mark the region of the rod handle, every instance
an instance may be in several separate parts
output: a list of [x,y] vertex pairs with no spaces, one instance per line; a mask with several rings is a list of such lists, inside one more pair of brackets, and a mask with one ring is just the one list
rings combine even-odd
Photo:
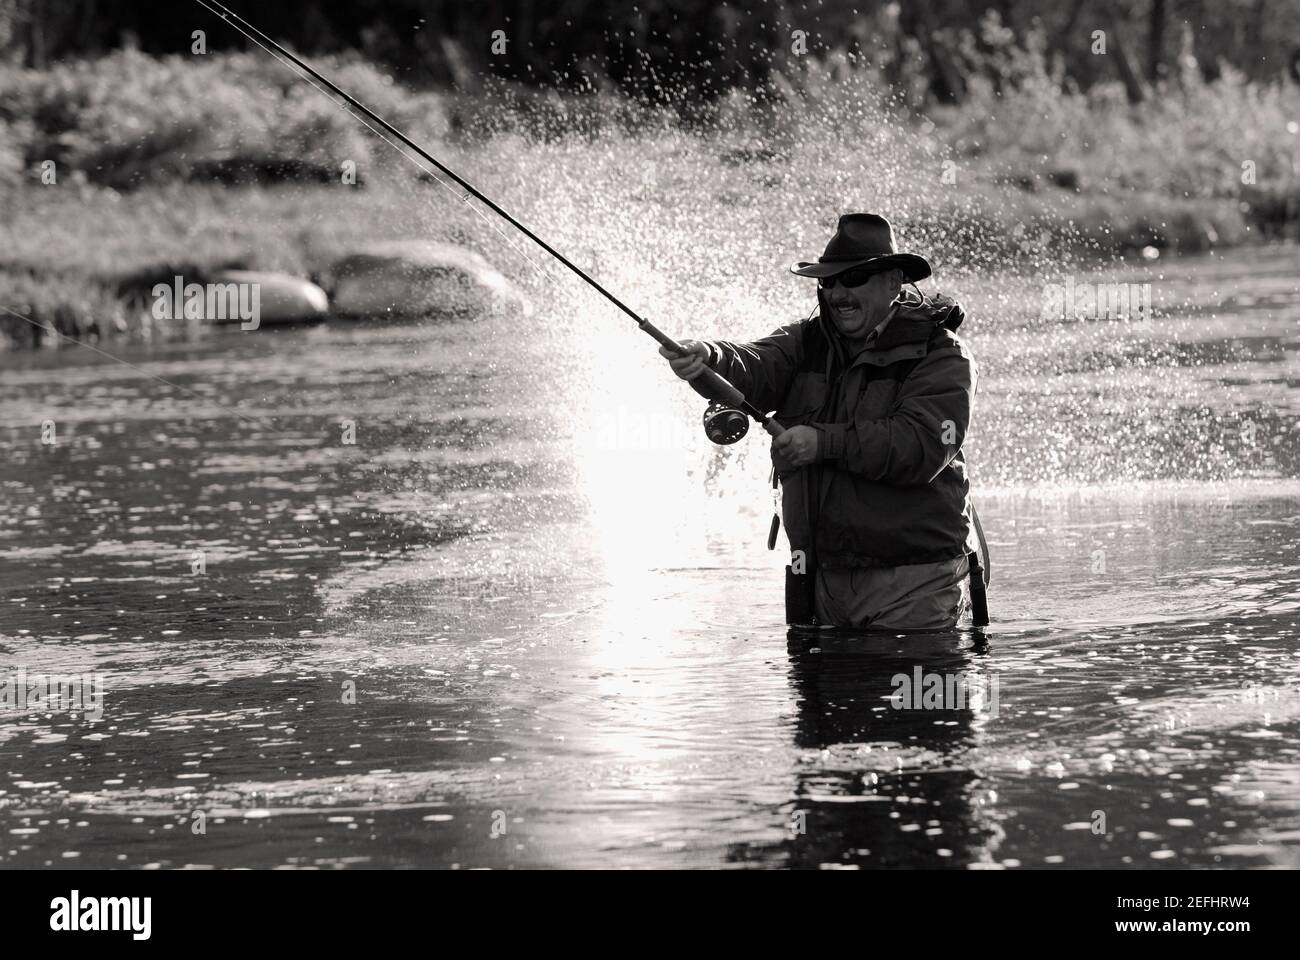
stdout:
[[745,402],[745,397],[736,387],[711,368],[706,365],[703,370],[695,379],[713,398],[738,406]]
[[[773,418],[762,419],[761,412],[756,410],[747,401],[742,392],[710,367],[706,366],[696,378],[709,392],[715,398],[742,408],[761,423],[767,433],[774,437],[784,432],[785,428]],[[679,356],[684,356],[688,353],[676,340],[664,333],[647,320],[639,319],[639,327],[664,346]]]

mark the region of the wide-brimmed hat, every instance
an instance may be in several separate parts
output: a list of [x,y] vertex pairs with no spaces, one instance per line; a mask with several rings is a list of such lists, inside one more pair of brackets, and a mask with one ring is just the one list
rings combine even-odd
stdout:
[[841,215],[835,232],[818,261],[798,262],[790,268],[792,272],[801,276],[820,278],[834,276],[859,266],[872,265],[882,271],[897,267],[914,283],[931,275],[931,267],[926,259],[918,255],[896,252],[891,223],[882,216],[863,212]]

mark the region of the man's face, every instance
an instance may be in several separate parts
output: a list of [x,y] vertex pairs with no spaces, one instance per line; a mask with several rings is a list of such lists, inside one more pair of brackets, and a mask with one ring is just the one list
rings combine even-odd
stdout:
[[862,339],[883,320],[888,312],[890,305],[900,292],[902,284],[902,273],[896,269],[870,275],[868,281],[857,287],[847,287],[840,283],[824,291],[836,327],[842,336],[850,340]]

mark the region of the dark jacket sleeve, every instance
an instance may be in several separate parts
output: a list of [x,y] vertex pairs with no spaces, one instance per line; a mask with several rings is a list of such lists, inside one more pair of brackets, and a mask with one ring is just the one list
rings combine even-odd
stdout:
[[[769,336],[750,343],[735,343],[724,341],[706,341],[711,353],[709,365],[742,392],[747,400],[765,413],[777,409],[789,390],[796,370],[801,360],[804,321],[780,327]],[[709,399],[714,399],[695,380],[690,382],[697,392]]]
[[975,363],[965,348],[956,343],[931,350],[902,383],[893,411],[885,418],[833,424],[813,424],[822,431],[820,454],[822,459],[874,481],[901,486],[925,485],[934,480],[959,452],[969,425],[975,389]]

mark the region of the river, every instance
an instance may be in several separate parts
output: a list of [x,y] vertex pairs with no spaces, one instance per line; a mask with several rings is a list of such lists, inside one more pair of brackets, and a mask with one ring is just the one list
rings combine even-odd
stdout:
[[[982,378],[968,458],[992,553],[991,628],[939,638],[787,636],[781,605],[781,553],[764,549],[770,505],[761,432],[719,451],[698,430],[699,407],[631,326],[605,315],[582,330],[506,316],[223,333],[168,344],[0,354],[0,674],[101,676],[102,713],[8,709],[0,713],[0,867],[1182,867],[1300,867],[1300,253],[1284,246],[1101,271],[1098,278],[1152,283],[1155,317],[1131,322],[1039,319],[1031,280],[1008,275],[958,284]],[[897,702],[901,683],[933,674],[969,681],[972,697],[934,709]],[[754,337],[791,317],[730,319],[724,333]],[[670,331],[686,337],[720,332],[673,316]]]

